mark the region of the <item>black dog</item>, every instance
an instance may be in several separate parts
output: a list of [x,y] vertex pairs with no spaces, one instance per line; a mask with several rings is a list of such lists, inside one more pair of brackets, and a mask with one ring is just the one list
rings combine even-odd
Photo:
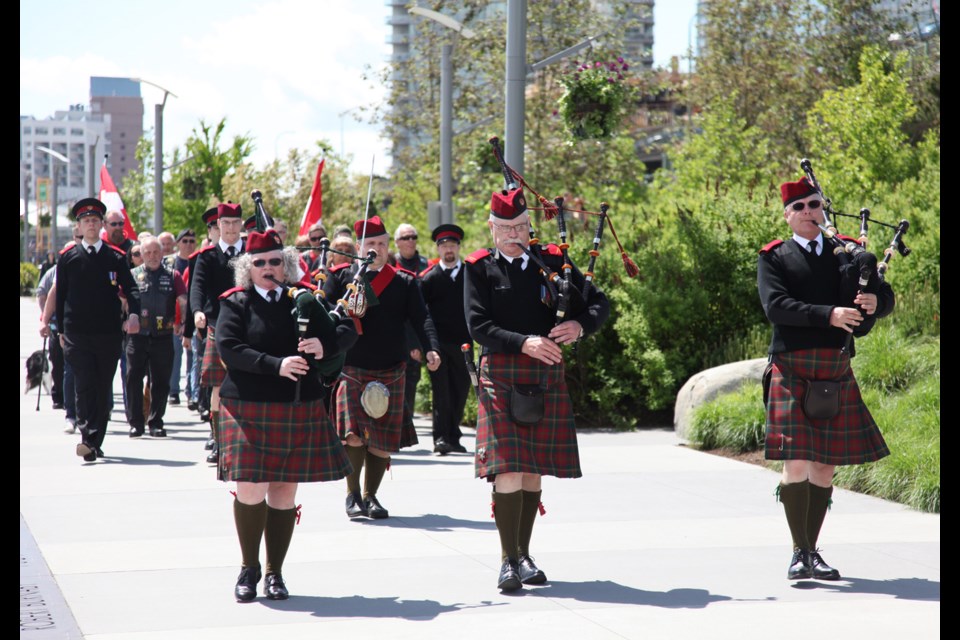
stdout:
[[42,384],[45,391],[49,394],[51,389],[52,381],[50,371],[50,364],[44,351],[34,351],[27,359],[25,364],[26,372],[24,393],[27,394],[33,389]]

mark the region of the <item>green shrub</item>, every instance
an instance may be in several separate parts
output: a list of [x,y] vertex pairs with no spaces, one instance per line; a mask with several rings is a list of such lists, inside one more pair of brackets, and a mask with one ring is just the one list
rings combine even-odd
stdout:
[[20,296],[29,295],[38,283],[39,277],[39,268],[31,263],[20,262]]
[[762,402],[762,386],[758,383],[751,383],[743,386],[740,390],[720,397],[695,409],[688,438],[700,449],[728,449],[738,453],[754,451],[763,447],[765,426],[765,414]]
[[885,324],[883,319],[866,338],[857,341],[857,356],[851,361],[858,380],[864,388],[872,388],[887,392],[903,390],[923,377],[939,370],[940,364],[940,339],[925,339],[918,337],[904,337],[893,324]]

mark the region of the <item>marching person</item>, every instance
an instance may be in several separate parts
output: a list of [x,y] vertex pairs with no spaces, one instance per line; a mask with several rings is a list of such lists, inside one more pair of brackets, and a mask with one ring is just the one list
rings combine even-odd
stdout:
[[143,379],[147,375],[151,401],[146,425],[152,437],[165,437],[164,418],[169,390],[170,378],[174,357],[172,337],[182,335],[182,324],[178,322],[178,306],[182,309],[186,302],[186,290],[180,274],[166,265],[162,253],[162,245],[157,237],[149,237],[142,242],[141,248],[144,264],[132,270],[133,279],[139,289],[141,302],[140,331],[128,338],[126,346],[128,395],[126,407],[130,438],[141,438],[145,429]]
[[441,260],[421,272],[421,290],[427,307],[434,322],[440,345],[442,363],[436,371],[430,373],[432,391],[434,452],[442,456],[452,452],[466,453],[466,449],[460,442],[462,435],[460,427],[470,386],[470,379],[460,345],[472,342],[464,314],[464,271],[459,255],[464,232],[458,225],[442,224],[431,233]]
[[[325,410],[327,392],[316,363],[332,358],[350,346],[357,336],[349,317],[325,331],[318,315],[312,315],[304,335],[299,334],[293,302],[277,282],[296,283],[299,257],[295,247],[286,249],[275,230],[250,233],[246,252],[235,261],[235,287],[222,294],[216,326],[217,350],[227,367],[221,390],[220,435],[221,458],[220,479],[237,482],[234,515],[242,556],[242,568],[233,593],[238,603],[254,600],[262,574],[259,553],[261,537],[266,547],[264,594],[270,600],[285,600],[289,595],[281,570],[299,514],[295,499],[299,483],[338,480],[350,473],[350,463]],[[326,306],[314,299],[319,313],[327,314]]]
[[318,221],[311,226],[308,231],[308,239],[310,248],[303,251],[301,255],[311,273],[315,271],[322,266],[319,262],[321,255],[321,241],[328,236],[322,222]]
[[[206,331],[197,329],[194,325],[194,316],[190,303],[191,277],[196,267],[196,261],[201,249],[219,242],[220,234],[218,224],[219,206],[214,206],[205,211],[202,218],[207,230],[207,236],[204,240],[203,246],[193,252],[188,258],[188,270],[183,274],[188,293],[188,304],[185,315],[184,338],[184,348],[193,350],[193,362],[190,372],[191,385],[194,393],[192,410],[198,410],[202,421],[210,421],[210,388],[201,385],[201,377],[202,363],[206,345]],[[205,449],[211,451],[215,443],[211,427],[211,436],[208,440]],[[190,338],[189,345],[186,339]]]
[[200,250],[191,276],[190,293],[190,305],[193,316],[193,323],[197,330],[206,331],[207,336],[202,363],[200,385],[210,387],[210,404],[211,426],[214,442],[212,449],[206,461],[212,464],[218,461],[219,450],[216,443],[219,412],[219,388],[222,384],[225,372],[216,347],[215,331],[220,308],[219,297],[226,290],[232,288],[234,280],[233,262],[244,250],[244,243],[241,234],[243,227],[242,210],[239,204],[223,203],[218,206],[217,223],[219,231],[219,241]]
[[[604,294],[594,287],[581,306],[568,309],[565,320],[556,325],[556,301],[544,296],[544,278],[526,251],[530,224],[522,188],[493,193],[488,224],[496,248],[476,251],[465,259],[465,308],[470,336],[481,345],[480,385],[475,458],[475,476],[494,482],[494,516],[501,543],[501,565],[497,587],[506,592],[520,589],[523,584],[543,584],[548,580],[529,555],[533,524],[541,504],[541,477],[546,474],[568,479],[582,476],[571,403],[565,382],[562,347],[598,330],[609,314],[609,303]],[[557,273],[563,266],[562,254],[555,245],[545,247],[540,259]],[[575,287],[582,292],[585,279],[575,267],[570,274]]]
[[[864,335],[877,319],[892,313],[895,303],[893,291],[885,282],[873,292],[862,292],[843,300],[839,258],[825,244],[818,223],[824,222],[822,197],[806,178],[780,185],[785,220],[792,232],[791,239],[772,241],[761,250],[758,262],[758,290],[765,313],[773,328],[770,347],[769,384],[767,388],[765,458],[784,461],[783,473],[777,493],[783,505],[794,548],[787,574],[790,580],[806,579],[838,580],[841,573],[824,561],[817,546],[822,525],[832,500],[832,483],[835,466],[876,461],[890,454],[881,433],[863,401],[849,362],[852,355],[843,349],[849,334]],[[805,390],[816,381],[836,382],[829,390],[834,409],[822,414],[806,401]]]
[[[400,447],[404,448],[418,444],[418,440],[413,419],[416,401],[416,392],[421,376],[421,369],[423,362],[423,350],[413,326],[408,323],[405,330],[408,352],[404,388],[404,411]],[[420,255],[417,247],[418,235],[416,228],[409,223],[400,223],[394,233],[394,241],[397,251],[393,257],[397,266],[416,276],[428,267],[428,260]]]
[[[193,352],[189,347],[185,349],[184,344],[190,336],[184,332],[182,335],[174,334],[172,338],[174,353],[174,358],[170,381],[168,405],[180,405],[181,372],[184,352],[186,351],[186,372],[184,389],[188,405],[192,405],[192,409],[196,408],[193,398],[193,390],[190,372],[193,360]],[[190,257],[196,247],[196,235],[192,229],[188,228],[182,230],[175,238],[176,253],[165,259],[165,263],[172,269],[180,274],[186,291],[186,284],[187,270],[190,265]],[[181,323],[185,322],[187,315],[187,310],[185,305],[180,309]]]
[[[427,311],[415,277],[388,264],[389,236],[380,218],[372,215],[368,221],[358,220],[355,225],[357,255],[364,256],[372,250],[376,256],[365,272],[362,286],[365,308],[357,309],[356,322],[360,325],[358,341],[347,353],[335,399],[337,428],[354,470],[347,478],[346,514],[351,518],[365,516],[376,519],[389,517],[388,510],[378,501],[377,492],[390,460],[390,453],[399,451],[403,422],[404,375],[407,355],[404,326],[408,320],[414,327],[421,342],[429,347],[426,356],[428,370],[436,370],[441,362],[434,325]],[[345,264],[332,268],[323,289],[327,300],[342,299],[360,267]],[[366,465],[362,496],[360,490],[360,474]]]
[[[139,332],[140,297],[124,254],[121,250],[102,240],[100,236],[106,211],[105,205],[97,198],[86,198],[77,202],[70,213],[78,223],[82,240],[62,252],[56,268],[56,317],[60,321],[61,339],[65,359],[74,371],[77,426],[81,433],[81,441],[76,448],[76,454],[86,462],[92,462],[104,456],[102,449],[113,397],[113,380],[121,354],[122,324],[128,335]],[[126,299],[129,313],[126,323],[121,322],[121,290]]]

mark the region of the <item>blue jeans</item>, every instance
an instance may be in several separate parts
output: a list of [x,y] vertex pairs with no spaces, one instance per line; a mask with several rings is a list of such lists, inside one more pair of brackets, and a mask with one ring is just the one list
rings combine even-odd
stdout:
[[205,341],[199,339],[195,334],[191,337],[193,359],[190,368],[190,384],[192,385],[190,399],[195,402],[199,402],[200,380],[201,369],[205,347]]

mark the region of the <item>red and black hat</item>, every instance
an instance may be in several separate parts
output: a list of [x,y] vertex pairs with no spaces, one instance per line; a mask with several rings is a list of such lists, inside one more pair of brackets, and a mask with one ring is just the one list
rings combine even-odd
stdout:
[[490,206],[492,214],[497,218],[508,220],[515,218],[528,209],[522,187],[516,189],[493,192]]
[[202,218],[205,225],[209,227],[212,224],[216,223],[219,217],[219,206],[215,206],[210,208],[203,213]]
[[357,239],[368,237],[366,238],[382,235],[386,235],[387,231],[380,217],[375,215],[370,217],[364,225],[364,220],[357,220],[354,224],[354,232]]
[[253,215],[244,220],[243,226],[246,231],[255,231],[257,224],[257,219],[256,215]]
[[94,215],[98,217],[102,220],[106,213],[106,205],[97,198],[90,197],[79,200],[71,209],[71,215],[75,220],[79,220],[84,217]]
[[462,228],[453,224],[442,224],[435,228],[432,233],[432,240],[438,245],[450,241],[455,241],[459,244],[462,240],[465,234]]
[[239,219],[242,218],[242,209],[240,203],[231,203],[222,203],[218,205],[218,218],[235,218]]
[[254,231],[249,234],[246,241],[245,251],[250,254],[264,253],[283,249],[283,243],[278,233],[274,229],[269,229],[263,233]]
[[805,176],[794,182],[787,182],[780,185],[781,194],[784,207],[797,200],[804,198],[817,192]]

